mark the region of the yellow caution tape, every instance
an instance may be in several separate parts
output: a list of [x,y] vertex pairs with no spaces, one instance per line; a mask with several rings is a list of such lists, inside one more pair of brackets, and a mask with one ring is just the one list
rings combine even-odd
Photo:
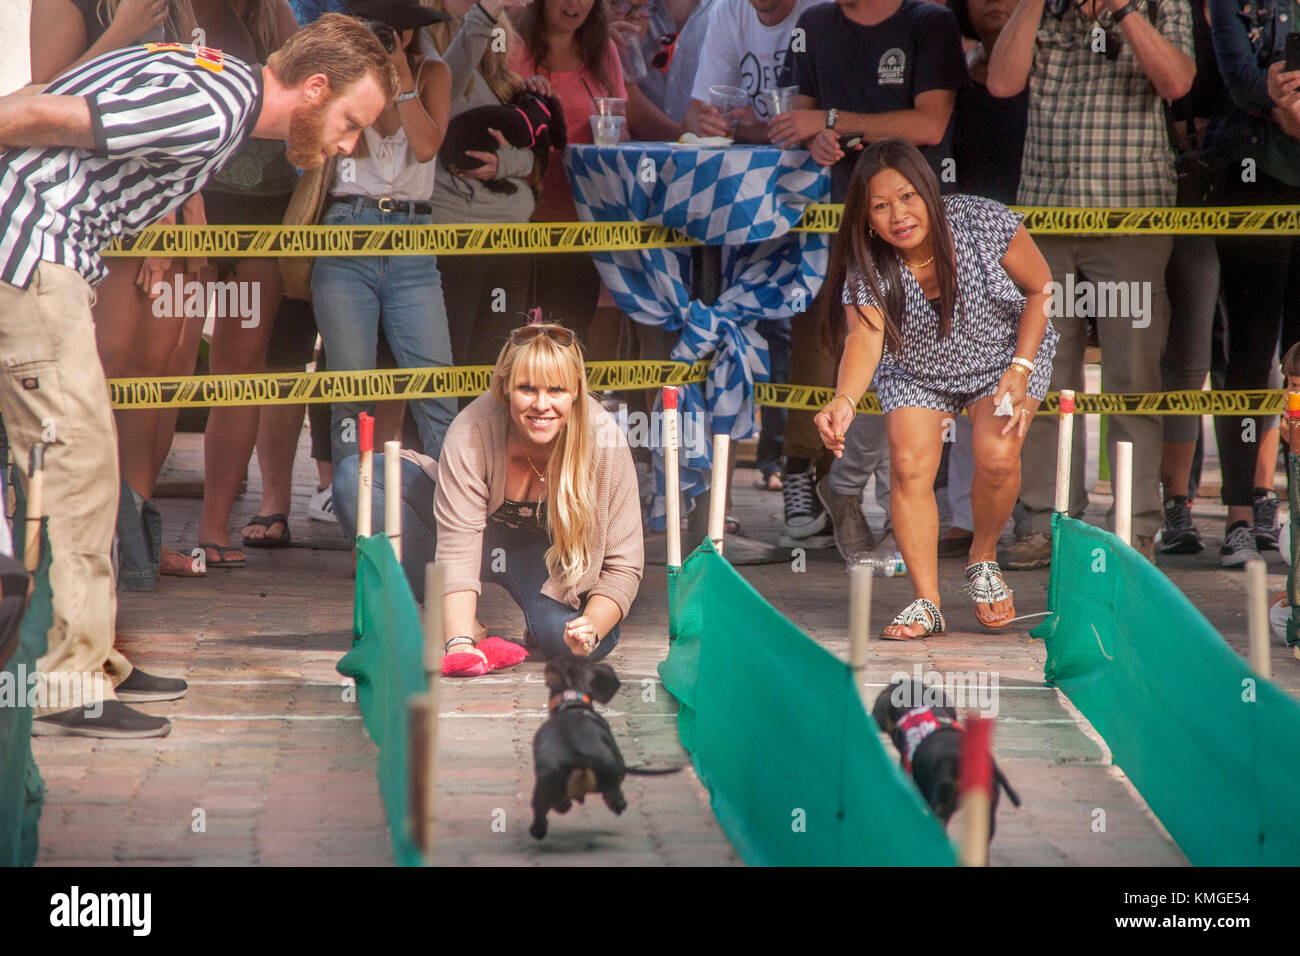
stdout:
[[[1114,235],[1179,234],[1211,236],[1228,235],[1300,235],[1300,206],[1124,208],[1059,208],[1012,206],[1013,210],[1025,214],[1024,227],[1034,235],[1065,235],[1110,234]],[[843,211],[843,205],[810,205],[793,232],[828,233],[838,231]]]
[[[109,380],[111,405],[114,409],[183,408],[385,400],[476,396],[488,391],[493,366],[457,366],[311,373],[289,372],[156,378],[126,378]],[[1075,393],[1078,414],[1139,415],[1219,415],[1279,414],[1285,410],[1285,392],[1278,390],[1244,390],[1114,394]],[[595,391],[624,391],[704,383],[710,362],[705,358],[694,363],[637,361],[587,362],[588,387]],[[817,411],[833,400],[835,389],[793,384],[758,383],[754,400],[758,406]],[[858,406],[859,413],[882,414],[876,394],[867,393]],[[1050,392],[1038,412],[1041,416],[1058,413],[1057,392]]]
[[[461,366],[310,373],[276,372],[271,373],[154,378],[126,378],[109,380],[110,400],[114,409],[186,408],[313,403],[342,401],[365,402],[398,399],[472,397],[485,393],[490,385],[492,366]],[[704,382],[708,369],[707,359],[690,364],[681,362],[587,362],[589,388],[601,391],[633,390]]]
[[114,240],[102,254],[109,257],[180,256],[247,257],[314,257],[368,255],[456,255],[593,252],[685,247],[698,244],[675,230],[659,225],[629,222],[613,223],[573,223],[550,223],[362,226],[152,226],[128,240]]
[[[572,223],[470,224],[367,226],[153,226],[126,240],[114,240],[102,254],[109,257],[171,256],[264,257],[317,257],[367,255],[454,255],[594,252],[689,247],[700,243],[673,229],[653,224],[630,222]],[[1176,208],[1056,208],[1010,207],[1025,214],[1025,228],[1037,235],[1079,235],[1083,234],[1300,235],[1300,206]],[[810,205],[793,231],[803,233],[833,233],[839,228],[843,205]]]
[[[1241,390],[1237,391],[1178,391],[1158,393],[1075,393],[1076,414],[1137,415],[1188,415],[1237,416],[1255,414],[1278,414],[1285,411],[1285,392],[1280,390]],[[756,384],[756,405],[801,410],[819,411],[833,399],[835,392],[833,388],[767,383]],[[882,414],[882,409],[876,394],[869,392],[858,405],[859,414]],[[1055,415],[1059,412],[1058,392],[1049,392],[1037,415]]]

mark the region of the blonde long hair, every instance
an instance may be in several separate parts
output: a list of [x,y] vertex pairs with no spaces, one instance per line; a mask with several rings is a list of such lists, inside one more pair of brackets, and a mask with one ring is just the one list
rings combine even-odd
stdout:
[[589,567],[591,560],[591,539],[595,513],[592,484],[592,464],[594,441],[588,407],[588,395],[583,354],[577,340],[570,346],[562,346],[543,333],[519,346],[506,342],[496,362],[491,388],[492,397],[508,408],[512,390],[521,379],[536,385],[558,385],[567,389],[575,398],[565,427],[556,438],[546,471],[546,522],[551,545],[544,556],[548,569],[566,588],[576,585]]
[[[197,21],[189,0],[168,0],[168,16],[164,22],[167,39],[173,42],[192,43],[197,26]],[[100,0],[95,11],[101,26],[107,28],[116,16],[121,0]]]
[[[478,64],[477,71],[497,99],[504,103],[509,103],[517,92],[521,84],[521,78],[508,68],[510,50],[519,40],[511,22],[503,10],[496,22],[496,27],[504,31],[504,49],[498,50],[494,42],[490,42]],[[430,25],[427,30],[439,55],[445,54],[463,24],[463,19],[455,16],[446,6],[445,0],[421,0],[421,5],[449,15],[454,19]],[[471,74],[459,95],[468,96],[474,88],[475,75]]]

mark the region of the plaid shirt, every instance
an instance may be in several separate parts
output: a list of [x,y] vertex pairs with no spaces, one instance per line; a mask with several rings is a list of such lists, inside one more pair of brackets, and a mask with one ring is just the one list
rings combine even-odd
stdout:
[[[1060,20],[1045,12],[1036,39],[1035,60],[1029,76],[1030,106],[1018,198],[1020,205],[1079,207],[1173,206],[1176,195],[1176,175],[1162,100],[1141,68],[1131,48],[1107,10],[1101,7],[1097,23],[1107,32],[1106,43],[1117,37],[1122,44],[1118,58],[1109,60],[1104,52],[1093,52],[1093,21],[1085,18],[1073,2]],[[1188,0],[1158,0],[1155,26],[1175,49],[1194,57],[1191,14]],[[1149,19],[1148,0],[1138,0],[1139,10],[1132,15]]]

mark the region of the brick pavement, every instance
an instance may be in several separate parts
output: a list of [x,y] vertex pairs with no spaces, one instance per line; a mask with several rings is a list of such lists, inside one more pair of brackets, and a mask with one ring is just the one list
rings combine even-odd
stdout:
[[[175,731],[165,740],[120,742],[38,738],[34,747],[48,785],[40,861],[47,864],[372,865],[392,862],[375,772],[375,752],[333,666],[349,645],[352,585],[348,552],[335,527],[305,519],[314,470],[302,453],[295,474],[293,549],[250,552],[247,570],[210,571],[207,580],[163,579],[153,593],[120,595],[120,642],[130,657],[155,672],[185,676],[193,686],[185,700],[143,707],[174,719]],[[509,672],[443,684],[437,862],[441,865],[733,865],[739,862],[711,816],[706,793],[689,768],[676,776],[627,779],[628,811],[616,818],[598,800],[551,819],[551,833],[540,843],[528,836],[532,736],[546,705],[539,664],[526,663]],[[873,644],[865,691],[872,696],[895,670],[997,671],[1001,706],[996,734],[998,760],[1026,804],[1017,811],[1004,801],[991,860],[996,865],[1177,865],[1186,863],[1066,700],[1041,684],[1044,647],[1023,632],[974,634],[959,561],[945,561],[940,568],[952,634],[929,641]],[[675,703],[658,682],[654,668],[666,650],[667,610],[663,568],[651,566],[613,662],[625,684],[606,711],[629,764],[662,767],[686,762],[676,736]],[[813,553],[801,575],[785,564],[741,568],[742,573],[782,612],[835,654],[846,655],[845,576],[831,553]],[[1246,642],[1239,573],[1221,572],[1211,554],[1160,561],[1238,651]],[[749,470],[739,469],[735,511],[750,536],[776,540],[781,497],[752,490]],[[182,497],[161,500],[168,545],[192,545],[199,502]],[[517,635],[521,616],[501,590],[489,587],[484,608],[495,629]],[[1048,573],[1031,571],[1014,577],[1021,614],[1044,607]],[[905,579],[878,583],[872,605],[877,626],[911,596]],[[192,478],[199,464],[197,436],[181,436],[168,469],[178,479]],[[1300,692],[1300,668],[1278,646],[1274,674],[1293,693]],[[248,493],[237,502],[235,527],[255,512],[260,485],[254,465]],[[1106,832],[1092,831],[1098,810],[1105,810]],[[1274,564],[1269,587],[1281,588],[1280,566]],[[1204,530],[1217,534],[1197,509]]]

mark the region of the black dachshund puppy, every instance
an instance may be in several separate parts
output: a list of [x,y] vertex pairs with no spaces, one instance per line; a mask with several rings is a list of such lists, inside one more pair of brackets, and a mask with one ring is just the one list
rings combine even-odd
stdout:
[[[439,151],[439,158],[453,174],[471,171],[483,165],[483,160],[467,155],[469,151],[492,153],[497,151],[499,144],[488,130],[497,130],[511,146],[532,150],[536,158],[535,169],[539,183],[546,169],[551,148],[563,149],[567,142],[567,133],[561,105],[555,96],[544,97],[522,88],[509,104],[473,108],[458,115],[449,122],[447,132]],[[516,192],[516,185],[505,178],[485,181],[486,188],[495,193],[510,195]]]
[[549,661],[543,675],[550,694],[548,719],[538,730],[533,741],[536,781],[532,802],[535,817],[528,832],[537,839],[543,839],[548,829],[547,813],[551,810],[565,814],[576,799],[580,804],[588,793],[599,792],[607,805],[615,814],[621,814],[628,804],[620,788],[625,774],[658,775],[676,772],[679,768],[656,770],[631,769],[626,766],[608,724],[594,709],[592,701],[607,703],[619,689],[620,682],[612,668],[605,663],[592,663],[583,658],[570,657]]
[[[957,713],[942,687],[897,679],[879,693],[872,712],[875,722],[892,740],[902,759],[902,766],[911,776],[934,813],[946,826],[957,806],[960,761],[963,730],[957,720]],[[995,762],[993,766],[994,784],[990,806],[989,839],[993,836],[1000,789],[1004,789],[1015,807],[1022,803]]]

